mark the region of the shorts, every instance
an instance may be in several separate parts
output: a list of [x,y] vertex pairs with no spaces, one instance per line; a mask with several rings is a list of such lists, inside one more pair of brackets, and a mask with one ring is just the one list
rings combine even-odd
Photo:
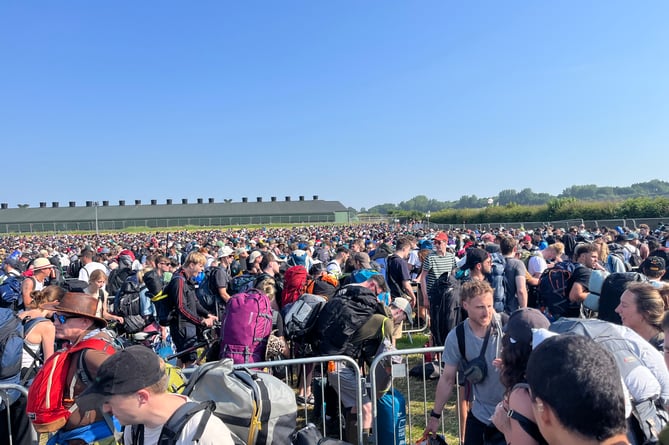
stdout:
[[[355,371],[344,366],[339,366],[339,371],[328,373],[328,383],[338,394],[344,407],[348,409],[357,405],[357,397],[358,383]],[[363,383],[362,390],[362,404],[372,403]]]

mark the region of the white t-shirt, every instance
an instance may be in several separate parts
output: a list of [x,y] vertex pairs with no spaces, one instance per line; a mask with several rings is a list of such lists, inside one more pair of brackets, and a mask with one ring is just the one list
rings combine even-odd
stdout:
[[528,263],[528,271],[533,277],[537,275],[542,273],[547,267],[547,263],[543,256],[544,255],[534,255],[529,258]]
[[[202,435],[199,441],[199,445],[234,445],[229,428],[218,418],[212,414],[209,419]],[[181,434],[175,445],[193,445],[192,439],[198,427],[204,411],[200,411],[191,417],[182,430]],[[144,445],[157,445],[163,425],[154,428],[144,427]],[[132,445],[132,426],[127,426],[124,430],[123,441],[125,445]]]

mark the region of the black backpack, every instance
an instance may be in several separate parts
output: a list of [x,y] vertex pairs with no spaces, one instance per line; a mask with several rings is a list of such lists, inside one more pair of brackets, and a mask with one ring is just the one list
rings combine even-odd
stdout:
[[577,263],[566,261],[555,263],[552,268],[548,268],[543,271],[539,279],[538,293],[539,297],[539,306],[549,320],[554,321],[558,319],[566,313],[570,306],[570,302],[566,292],[568,281],[576,268],[581,266]]
[[459,289],[461,282],[449,274],[449,272],[444,272],[435,282],[430,289],[428,293],[430,304],[430,322],[434,345],[443,345],[449,332],[462,321],[461,306],[459,299]]
[[383,304],[379,302],[376,296],[371,290],[359,285],[347,285],[340,289],[323,307],[320,312],[317,323],[317,342],[321,355],[337,355],[342,354],[357,359],[361,352],[361,345],[348,341],[353,334],[376,313],[386,315]]
[[629,283],[638,282],[647,282],[648,280],[646,276],[640,273],[634,272],[625,272],[623,273],[613,273],[607,276],[603,282],[600,294],[598,313],[597,318],[617,324],[621,325],[622,321],[619,315],[615,312],[615,308],[620,304],[620,298],[626,287]]
[[217,302],[220,298],[216,284],[215,276],[218,270],[218,267],[212,267],[204,271],[204,277],[197,287],[196,292],[197,297],[201,305],[211,314],[217,314]]
[[117,294],[130,275],[134,273],[131,268],[118,268],[111,271],[106,288],[110,296],[111,295],[117,295]]
[[[136,272],[132,272],[126,279],[116,294],[114,302],[114,313],[124,318],[123,329],[126,333],[135,333],[140,331],[145,327],[148,322],[142,313],[142,292],[146,292],[145,288],[138,280]],[[143,298],[147,298],[145,294]]]
[[250,289],[254,286],[254,282],[257,276],[245,272],[241,275],[235,276],[231,281],[228,286],[229,293],[231,296],[238,293],[244,292]]

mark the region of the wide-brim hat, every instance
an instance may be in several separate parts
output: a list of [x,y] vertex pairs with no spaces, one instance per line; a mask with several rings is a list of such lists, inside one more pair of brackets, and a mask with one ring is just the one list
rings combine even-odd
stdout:
[[41,309],[80,316],[94,320],[99,326],[104,327],[107,325],[107,321],[100,317],[96,317],[96,312],[98,303],[98,299],[87,294],[81,293],[68,292],[58,301],[44,304],[39,306]]
[[52,263],[47,258],[41,257],[36,259],[35,259],[33,263],[33,269],[34,271],[48,268],[52,268],[54,267]]

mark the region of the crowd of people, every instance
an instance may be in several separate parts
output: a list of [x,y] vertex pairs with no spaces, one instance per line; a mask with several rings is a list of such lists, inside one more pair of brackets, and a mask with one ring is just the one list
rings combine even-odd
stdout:
[[[95,338],[113,346],[115,333],[135,332],[151,325],[173,341],[181,368],[198,366],[197,347],[204,331],[220,325],[231,312],[228,303],[240,289],[257,289],[270,300],[273,337],[279,338],[279,354],[284,357],[291,354],[283,327],[285,310],[307,292],[327,299],[316,330],[321,339],[315,352],[325,355],[343,354],[369,365],[384,344],[391,348],[402,335],[402,326],[418,319],[429,320],[434,345],[444,346],[434,404],[424,436],[436,434],[442,411],[455,387],[461,394],[461,441],[467,445],[489,443],[496,434],[499,442],[516,444],[557,443],[625,443],[628,427],[622,386],[613,388],[621,377],[614,365],[607,381],[592,370],[613,360],[595,341],[548,338],[537,347],[534,331],[546,331],[557,318],[596,316],[598,291],[593,290],[592,277],[640,271],[647,280],[629,285],[614,305],[619,322],[669,358],[663,336],[669,333],[669,291],[665,282],[669,244],[669,228],[587,227],[477,230],[436,230],[417,225],[370,224],[360,225],[165,232],[137,234],[7,236],[0,238],[2,309],[23,319],[25,345],[18,373],[0,378],[0,382],[29,385],[40,367],[64,345],[73,351],[66,377],[66,408],[73,411],[55,431],[50,443],[112,443],[121,425],[139,425],[144,444],[156,444],[169,417],[190,399],[166,392],[164,365],[148,347],[130,347],[114,353],[105,347],[75,349],[76,345]],[[370,394],[363,395],[362,413],[358,413],[355,374],[342,362],[329,369],[327,377],[347,410],[348,440],[356,444],[359,429],[368,438],[372,424]],[[568,368],[558,377],[591,386],[594,401],[582,410],[610,410],[610,425],[600,428],[579,423],[579,414],[565,412],[571,392],[561,394],[538,378],[546,369]],[[562,268],[561,262],[574,264],[566,284],[564,305],[547,306],[537,291],[547,270]],[[203,412],[183,431],[183,444],[199,433],[202,443],[234,443],[227,428],[219,419],[199,432],[197,427]],[[24,443],[27,422],[25,401],[14,392],[8,401],[15,443]],[[146,301],[136,315],[120,310],[118,302],[129,280],[143,287]],[[235,353],[225,341],[219,341],[210,358]],[[313,403],[311,385],[299,387],[298,402]],[[199,294],[204,285],[212,291],[214,302],[208,306]],[[362,317],[337,301],[350,301],[365,309]],[[449,302],[440,291],[445,276],[450,281]],[[134,443],[136,429],[125,429],[125,444]],[[313,368],[306,366],[299,381],[311,381]],[[171,304],[169,313],[161,314],[161,297]],[[446,304],[453,306],[448,323],[444,318]],[[552,364],[556,357],[563,359],[560,366]]]

